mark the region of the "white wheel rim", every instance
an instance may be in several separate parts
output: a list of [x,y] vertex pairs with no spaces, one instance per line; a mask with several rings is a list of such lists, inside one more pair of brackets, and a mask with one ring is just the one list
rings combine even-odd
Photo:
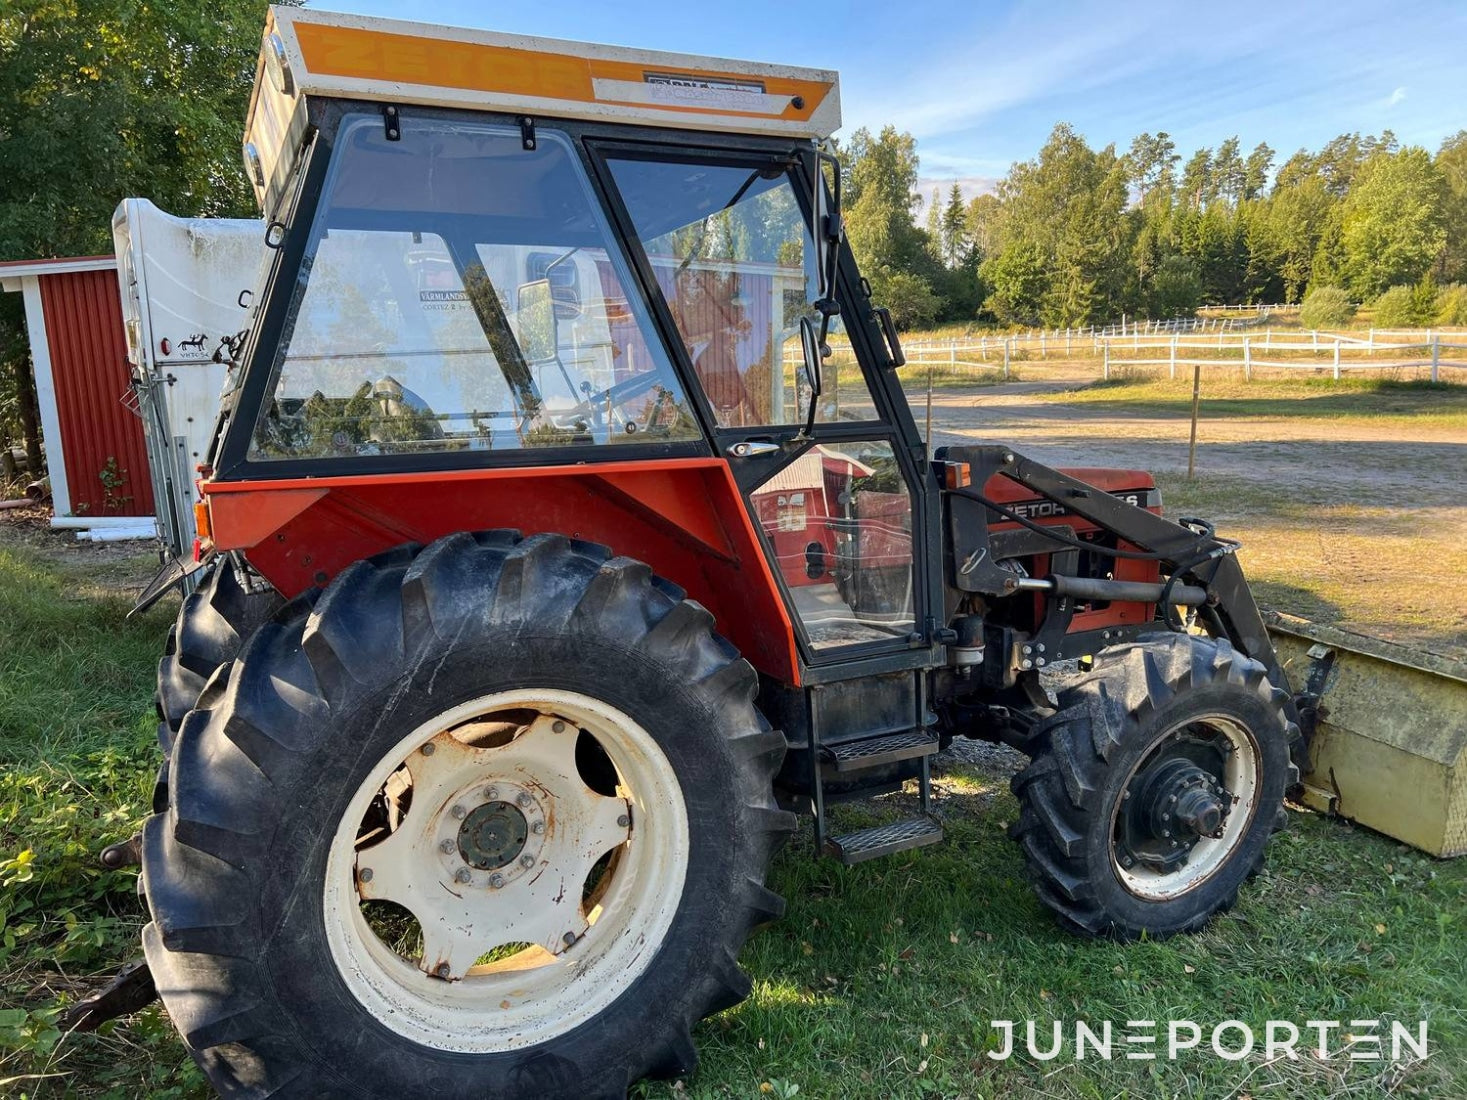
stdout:
[[1225,737],[1231,749],[1224,766],[1224,787],[1231,796],[1231,804],[1221,832],[1216,836],[1200,836],[1191,850],[1186,863],[1176,870],[1162,871],[1136,863],[1129,868],[1122,865],[1116,851],[1116,820],[1123,807],[1119,797],[1111,817],[1111,843],[1113,868],[1124,887],[1134,895],[1150,901],[1166,901],[1191,891],[1218,872],[1247,833],[1255,815],[1259,793],[1259,747],[1251,732],[1235,719],[1218,713],[1190,718],[1169,729],[1128,775],[1122,790],[1129,789],[1133,779],[1155,755],[1155,747],[1160,747],[1186,727],[1203,726]]
[[[601,1013],[647,969],[666,936],[682,896],[689,856],[688,816],[676,774],[662,749],[640,725],[618,709],[576,692],[524,688],[481,697],[439,715],[404,738],[362,782],[340,821],[327,858],[324,905],[325,931],[336,968],[354,997],[387,1027],[425,1046],[468,1053],[489,1053],[531,1046],[572,1030]],[[363,900],[392,901],[413,913],[423,933],[422,957],[405,957],[376,934],[362,910]],[[359,828],[384,785],[404,765],[412,778],[411,803],[391,834],[357,848]],[[599,743],[617,771],[616,798],[587,788],[575,765],[575,744],[582,729]],[[478,748],[462,739],[467,724],[511,712],[535,713],[507,743]],[[466,863],[464,842],[477,859],[486,859],[478,838],[494,837],[493,861],[514,853],[507,865],[490,867]],[[615,852],[586,907],[581,892],[588,875],[606,852]],[[482,966],[474,962],[497,948],[517,944],[534,945]]]

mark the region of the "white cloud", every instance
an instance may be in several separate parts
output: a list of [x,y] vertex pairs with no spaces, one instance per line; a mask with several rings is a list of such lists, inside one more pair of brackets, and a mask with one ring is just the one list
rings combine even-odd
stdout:
[[1400,103],[1407,98],[1407,88],[1403,86],[1394,89],[1386,101],[1386,107],[1392,107]]
[[[938,190],[940,201],[945,204],[952,185],[957,182],[965,201],[970,201],[979,195],[994,192],[999,182],[999,177],[987,176],[973,176],[939,177],[926,176],[919,179],[917,193],[922,197],[924,204],[929,201],[934,189]],[[925,205],[922,214],[925,216]]]

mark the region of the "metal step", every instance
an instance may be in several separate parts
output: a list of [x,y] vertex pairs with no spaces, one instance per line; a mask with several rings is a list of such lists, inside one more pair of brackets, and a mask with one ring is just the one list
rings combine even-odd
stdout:
[[826,758],[823,765],[825,770],[840,773],[864,770],[906,760],[934,755],[939,749],[939,739],[925,729],[914,729],[899,733],[822,746]]
[[831,837],[826,840],[826,852],[845,864],[850,865],[898,852],[938,843],[943,839],[943,828],[925,814],[888,824],[869,828],[841,836]]

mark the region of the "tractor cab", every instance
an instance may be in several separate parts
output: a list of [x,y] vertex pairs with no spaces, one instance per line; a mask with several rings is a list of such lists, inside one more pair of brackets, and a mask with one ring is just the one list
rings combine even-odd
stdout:
[[[555,468],[575,482],[619,476],[629,463],[654,463],[676,482],[689,461],[714,459],[729,470],[744,514],[774,587],[762,602],[787,645],[779,673],[843,650],[910,651],[935,598],[913,544],[914,519],[925,514],[925,455],[893,371],[896,334],[855,271],[841,238],[838,173],[820,144],[840,122],[836,77],[825,72],[473,35],[473,41],[399,39],[354,20],[279,9],[268,33],[244,152],[277,255],[229,389],[206,488],[212,503],[262,482],[270,486],[341,476],[408,486],[449,473]],[[514,522],[514,517],[467,499],[438,519],[450,524]],[[210,524],[214,547],[249,552],[226,505]],[[317,568],[282,584],[322,583]],[[399,525],[395,533],[429,537],[442,532]]]

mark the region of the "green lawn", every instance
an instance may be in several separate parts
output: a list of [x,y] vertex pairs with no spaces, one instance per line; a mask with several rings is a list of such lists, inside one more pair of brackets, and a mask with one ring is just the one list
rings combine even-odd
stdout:
[[[742,958],[757,983],[751,1000],[698,1028],[702,1070],[685,1084],[641,1086],[643,1097],[985,1097],[1297,1097],[1467,1094],[1467,978],[1459,959],[1467,934],[1467,861],[1440,864],[1366,832],[1300,813],[1238,908],[1197,938],[1125,946],[1079,940],[1059,931],[1022,882],[1019,852],[1002,834],[1016,809],[1002,778],[965,765],[940,777],[938,807],[950,831],[945,846],[852,868],[810,860],[808,830],[776,861],[771,884],[790,899],[786,919],[752,939]],[[20,550],[0,546],[0,999],[0,1096],[204,1097],[208,1091],[156,1006],[92,1035],[60,1036],[53,1025],[58,1009],[132,954],[143,915],[132,872],[105,873],[94,860],[103,844],[129,835],[144,817],[155,764],[150,692],[169,610],[126,621],[125,604]],[[1429,1020],[1432,1056],[1423,1063],[1224,1061],[1195,1053],[1172,1062],[988,1059],[997,1038],[991,1020],[1053,1019],[1243,1021],[1334,1019]],[[858,821],[897,810],[867,803],[845,811]]]

